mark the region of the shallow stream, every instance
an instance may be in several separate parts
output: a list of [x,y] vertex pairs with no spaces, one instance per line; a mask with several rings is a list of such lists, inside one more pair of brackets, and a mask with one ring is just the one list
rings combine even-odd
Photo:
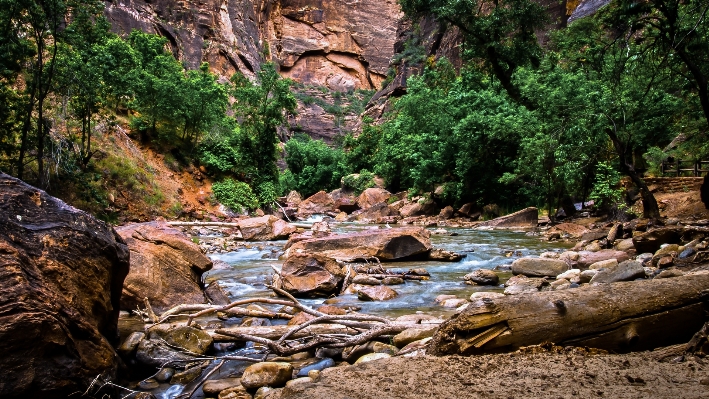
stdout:
[[[455,309],[445,309],[434,302],[435,297],[442,294],[451,294],[461,298],[467,298],[476,291],[503,291],[502,286],[496,287],[471,286],[463,283],[462,276],[476,269],[492,269],[499,265],[510,264],[515,258],[540,254],[547,251],[562,251],[570,246],[564,243],[540,241],[538,237],[528,236],[523,232],[501,231],[482,231],[460,228],[446,228],[447,234],[432,234],[431,239],[434,247],[456,252],[467,255],[461,262],[441,262],[419,261],[384,263],[385,268],[395,271],[405,271],[411,268],[425,268],[431,275],[429,281],[415,281],[407,280],[405,284],[390,287],[400,293],[397,298],[384,302],[365,302],[358,300],[355,294],[344,295],[337,297],[337,306],[355,305],[361,307],[361,312],[394,317],[419,311],[435,315],[448,315]],[[217,279],[233,300],[257,296],[271,296],[271,291],[264,286],[271,280],[273,268],[280,269],[283,263],[276,258],[281,254],[285,241],[251,243],[251,248],[227,253],[209,255],[212,259],[224,261],[232,267],[210,271],[205,276],[207,283]],[[374,226],[359,224],[344,223],[332,225],[333,232],[340,233],[361,231]],[[306,305],[315,306],[323,303],[327,298],[302,300]],[[501,273],[501,284],[508,278],[509,274]]]

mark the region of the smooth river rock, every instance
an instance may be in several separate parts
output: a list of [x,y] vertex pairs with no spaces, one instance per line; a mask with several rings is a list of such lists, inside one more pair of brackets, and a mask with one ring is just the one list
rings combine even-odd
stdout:
[[516,275],[524,275],[530,277],[554,277],[567,271],[569,267],[566,262],[558,259],[540,258],[523,258],[515,260],[512,264],[512,273]]
[[646,273],[640,262],[630,260],[622,262],[615,266],[607,269],[599,269],[597,274],[590,280],[590,284],[599,283],[609,283],[623,281],[629,281],[645,277]]
[[378,286],[367,286],[362,288],[357,291],[358,299],[365,301],[384,301],[392,299],[397,297],[398,293],[394,290],[384,285]]
[[129,253],[126,244],[109,225],[80,210],[74,208],[38,189],[0,172],[0,398],[65,398],[78,391],[84,392],[96,376],[101,374],[114,379],[119,361],[111,343],[117,344],[118,332],[117,325],[122,285],[129,269]]
[[292,378],[293,367],[290,363],[282,362],[264,362],[250,365],[245,369],[240,383],[247,389],[256,389],[265,386],[276,388],[284,386],[286,382]]

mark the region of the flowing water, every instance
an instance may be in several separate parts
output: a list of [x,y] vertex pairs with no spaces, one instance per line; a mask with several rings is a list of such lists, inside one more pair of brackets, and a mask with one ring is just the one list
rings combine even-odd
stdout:
[[[459,262],[409,261],[405,262],[383,263],[384,267],[393,271],[405,271],[411,268],[425,268],[431,275],[429,281],[415,281],[407,280],[405,284],[390,287],[399,293],[398,298],[383,302],[360,302],[354,294],[342,295],[337,298],[337,306],[355,305],[362,308],[361,312],[380,315],[395,316],[419,311],[436,315],[448,315],[454,310],[442,308],[433,301],[435,297],[442,294],[451,294],[461,298],[467,298],[476,291],[503,291],[502,286],[488,287],[464,285],[462,277],[475,269],[492,269],[499,265],[509,264],[517,258],[549,251],[564,251],[569,245],[541,241],[536,237],[527,236],[524,232],[500,231],[483,231],[460,228],[446,228],[447,232],[458,235],[432,235],[431,240],[434,247],[465,254],[465,258]],[[272,295],[265,285],[270,281],[274,268],[280,270],[283,262],[277,259],[281,253],[285,241],[251,243],[250,248],[233,252],[210,255],[212,259],[225,261],[230,267],[208,272],[205,277],[207,282],[218,280],[234,300],[241,298]],[[372,227],[368,225],[344,223],[332,225],[335,233],[357,232]],[[305,304],[316,306],[324,302],[327,298],[302,300]],[[502,273],[501,284],[510,275]]]
[[[564,251],[569,244],[544,242],[535,237],[526,236],[524,232],[500,231],[482,231],[460,228],[446,228],[448,235],[432,235],[431,240],[434,247],[465,254],[465,258],[459,262],[441,262],[419,261],[384,263],[383,267],[396,271],[405,271],[411,268],[425,268],[430,274],[430,281],[407,281],[404,285],[391,286],[400,294],[396,299],[383,302],[360,302],[356,295],[350,294],[337,297],[337,306],[361,306],[361,312],[391,317],[419,312],[444,317],[452,314],[456,309],[447,309],[435,303],[434,298],[442,294],[451,294],[461,298],[467,298],[476,291],[503,291],[503,286],[489,287],[464,285],[462,277],[475,269],[492,269],[499,265],[510,264],[515,258],[540,254],[547,251]],[[267,297],[273,293],[264,285],[270,283],[274,268],[280,270],[283,261],[278,260],[286,241],[249,243],[247,248],[240,247],[239,251],[209,255],[212,259],[225,261],[229,266],[213,270],[205,274],[206,283],[216,280],[228,293],[232,300],[262,296]],[[159,399],[172,399],[181,393],[190,391],[196,382],[186,386],[163,383],[151,392]],[[241,361],[227,361],[211,378],[223,378],[240,374],[249,363]],[[361,231],[376,226],[346,223],[332,225],[334,233],[342,233]],[[136,318],[122,319],[123,334],[142,329],[142,320],[130,322]],[[328,298],[302,299],[305,304],[316,308]],[[248,347],[221,353],[235,355],[248,355],[253,350]],[[200,387],[192,398],[200,399],[205,397]],[[225,325],[238,325],[239,319],[230,319]],[[501,273],[501,284],[511,275]],[[274,323],[283,323],[285,320],[275,320]],[[311,218],[310,222],[320,220]]]

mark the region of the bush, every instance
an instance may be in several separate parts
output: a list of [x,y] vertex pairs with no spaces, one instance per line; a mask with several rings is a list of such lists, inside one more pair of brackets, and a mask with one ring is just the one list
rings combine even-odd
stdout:
[[215,182],[212,186],[212,190],[216,198],[220,203],[237,213],[241,213],[245,209],[249,210],[256,209],[260,203],[252,191],[251,187],[247,183],[236,181],[230,178],[228,178],[219,182]]
[[375,186],[374,179],[375,175],[367,170],[366,169],[362,169],[359,174],[353,174],[343,177],[342,182],[345,187],[353,189],[358,196],[362,191]]

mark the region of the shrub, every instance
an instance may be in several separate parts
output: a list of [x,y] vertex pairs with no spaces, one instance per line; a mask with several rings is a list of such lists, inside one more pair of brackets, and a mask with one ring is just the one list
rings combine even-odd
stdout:
[[366,169],[362,169],[359,174],[353,174],[343,177],[342,182],[345,187],[353,189],[358,196],[362,191],[375,186],[374,179],[375,175],[367,170]]
[[259,203],[251,188],[247,183],[236,181],[230,178],[228,178],[219,182],[215,182],[212,186],[212,190],[217,200],[222,204],[235,212],[240,213],[245,209],[249,210],[257,208]]

